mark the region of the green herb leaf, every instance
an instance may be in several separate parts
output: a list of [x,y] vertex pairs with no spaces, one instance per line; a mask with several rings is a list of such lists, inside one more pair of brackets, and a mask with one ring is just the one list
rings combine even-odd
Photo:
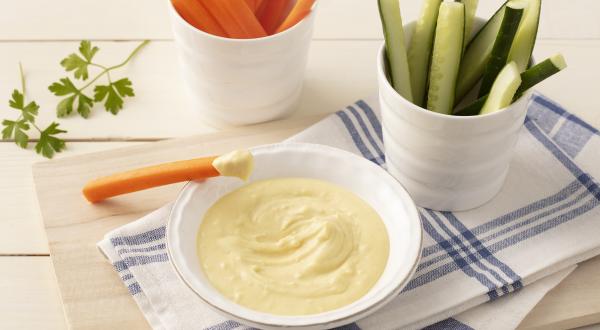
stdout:
[[87,119],[89,117],[91,110],[92,105],[93,107],[93,100],[89,97],[81,93],[80,92],[78,99],[78,104],[77,111],[82,117]]
[[99,50],[99,48],[94,46],[93,48],[92,45],[90,41],[88,40],[82,40],[80,44],[79,50],[80,52],[88,62],[91,62],[94,56]]
[[76,95],[72,95],[60,101],[57,106],[57,116],[60,117],[65,117],[72,113],[74,100],[75,100]]
[[98,47],[92,47],[90,41],[85,40],[80,43],[79,50],[83,58],[78,54],[72,53],[65,58],[59,63],[68,71],[74,71],[74,77],[77,79],[87,80],[89,76],[88,67],[91,63],[92,57],[99,51]]
[[104,105],[105,109],[115,115],[122,109],[123,105],[123,99],[117,92],[114,87],[112,83],[108,85],[97,85],[94,89],[95,94],[94,99],[95,102],[101,102],[105,99]]
[[48,87],[48,88],[54,95],[58,96],[62,96],[70,94],[76,93],[79,91],[78,90],[71,81],[68,77],[63,78],[59,79],[59,82],[55,82]]
[[22,148],[26,149],[29,141],[29,138],[25,131],[29,130],[30,127],[28,123],[24,120],[20,120],[14,123],[16,124],[13,126],[14,132],[14,139],[16,144]]
[[66,146],[65,141],[55,136],[55,135],[68,132],[58,128],[59,124],[53,121],[49,126],[40,133],[39,141],[35,144],[35,149],[37,153],[42,155],[47,158],[52,158],[54,154],[61,151],[65,149]]
[[10,139],[12,138],[14,129],[16,122],[14,121],[8,120],[6,119],[2,121],[2,125],[6,127],[2,130],[2,139]]
[[38,113],[39,107],[35,102],[31,102],[26,105],[24,103],[24,95],[20,92],[18,90],[14,90],[11,96],[12,97],[9,102],[9,106],[13,108],[22,112],[22,116],[26,121],[33,122],[35,121],[35,117]]
[[135,96],[134,91],[132,87],[132,83],[128,78],[124,78],[114,82],[113,84],[116,89],[122,97],[127,97],[127,96],[131,97]]

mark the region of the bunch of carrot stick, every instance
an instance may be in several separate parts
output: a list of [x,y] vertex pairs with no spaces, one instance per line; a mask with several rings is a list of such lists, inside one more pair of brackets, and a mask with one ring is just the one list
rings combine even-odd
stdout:
[[263,37],[281,32],[295,25],[310,13],[315,0],[171,0],[176,10],[188,23],[205,32],[218,36],[239,39],[247,39]]

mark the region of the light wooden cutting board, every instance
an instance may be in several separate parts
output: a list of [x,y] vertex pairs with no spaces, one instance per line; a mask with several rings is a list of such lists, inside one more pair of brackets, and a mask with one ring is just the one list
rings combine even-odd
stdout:
[[[124,196],[96,205],[91,205],[84,200],[80,192],[81,188],[88,179],[118,171],[164,162],[217,154],[240,148],[281,141],[315,122],[318,118],[313,117],[300,120],[291,120],[276,122],[207,135],[157,142],[131,147],[78,156],[35,164],[33,168],[34,179],[51,255],[68,324],[73,329],[103,329],[122,328],[127,329],[148,328],[146,321],[113,268],[96,248],[96,243],[110,230],[137,219],[174,199],[182,184],[168,186]],[[568,286],[565,294],[554,295],[554,300],[527,321],[527,327],[533,327],[557,325],[561,327],[579,325],[584,319],[589,322],[600,318],[600,304],[590,306],[591,298],[579,302],[578,297],[568,293],[584,291],[570,290]],[[583,275],[579,274],[576,287],[600,292],[600,282],[594,274],[600,274],[600,258]],[[555,318],[544,317],[546,311],[556,310],[558,305],[564,305],[564,299],[572,303]]]

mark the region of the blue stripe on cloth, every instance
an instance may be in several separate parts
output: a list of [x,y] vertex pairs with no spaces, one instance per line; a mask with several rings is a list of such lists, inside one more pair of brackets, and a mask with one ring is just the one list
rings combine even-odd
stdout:
[[128,280],[133,279],[133,275],[129,273],[130,274],[126,274],[121,277],[122,281],[124,281],[124,282]]
[[[595,197],[589,199],[586,203],[576,208],[560,214],[532,227],[525,229],[502,240],[492,244],[487,247],[491,253],[495,253],[509,247],[517,244],[522,241],[538,235],[546,231],[554,228],[562,224],[570,221],[591,210],[600,205],[600,200]],[[426,273],[416,276],[411,280],[403,291],[408,291],[420,286],[424,285],[459,269],[455,262],[449,262]],[[513,284],[514,289],[522,288],[522,283],[519,281]]]
[[168,261],[168,256],[166,252],[161,254],[153,255],[148,256],[144,255],[127,257],[122,259],[123,260],[118,261],[113,264],[114,268],[119,272],[130,268],[135,266]]
[[330,330],[361,330],[361,329],[356,323],[352,323],[350,324],[349,324],[334,328]]
[[382,132],[382,127],[380,121],[372,109],[365,101],[361,100],[360,100],[356,102],[357,106],[362,109],[365,114],[369,120],[376,133],[379,140],[381,142],[383,141]]
[[[579,181],[575,180],[555,194],[531,203],[525,206],[505,214],[471,229],[472,233],[476,235],[482,234],[514,221],[518,220],[523,217],[552,205],[556,204],[570,197],[582,187]],[[443,250],[439,244],[435,244],[424,248],[422,256],[426,257],[432,254]]]
[[228,320],[221,323],[205,328],[203,329],[206,330],[231,330],[241,326],[241,325],[238,321]]
[[127,286],[127,288],[130,294],[133,296],[141,292],[142,292],[142,290],[139,284],[140,283],[135,282]]
[[[430,216],[447,235],[452,238],[452,241],[457,245],[460,250],[458,254],[462,256],[460,253],[461,250],[466,256],[467,264],[473,264],[479,268],[483,271],[488,273],[492,275],[496,280],[504,286],[508,285],[509,283],[506,279],[501,276],[494,270],[490,268],[483,264],[482,260],[486,260],[483,256],[476,251],[473,254],[472,250],[467,247],[460,238],[454,235],[441,219],[434,211],[430,210],[426,210]],[[498,297],[496,291],[497,285],[493,284],[494,285],[489,292],[491,292],[490,298],[494,299]],[[454,243],[450,246],[454,247]],[[481,275],[486,276],[485,273]],[[491,284],[493,282],[490,280]]]
[[119,236],[111,238],[110,240],[113,246],[116,247],[122,245],[138,245],[142,244],[147,243],[161,239],[165,237],[165,233],[166,227],[162,226],[163,227],[156,228],[139,234],[128,236]]
[[474,330],[473,328],[453,318],[449,318],[444,320],[426,327],[421,330]]
[[470,267],[470,263],[465,260],[454,248],[452,244],[445,242],[444,238],[439,234],[433,226],[424,215],[420,210],[420,216],[422,221],[423,227],[428,234],[441,245],[452,258],[454,262],[452,262],[468,276],[477,280],[483,285],[490,291],[495,290],[496,285],[483,274],[474,270]]
[[[550,140],[547,136],[543,134],[532,120],[526,117],[525,122],[525,126],[531,134],[549,150],[555,158],[579,180],[584,185],[591,179],[590,176],[583,172],[571,159]],[[600,200],[600,194],[597,183],[594,183],[586,187],[596,198]]]
[[[350,135],[355,145],[361,153],[363,157],[379,165],[383,163],[382,155],[373,155],[369,149],[368,149],[358,131],[350,118],[346,112],[342,111],[339,111],[335,113],[342,121]],[[365,134],[369,134],[369,132],[365,132]]]
[[117,250],[118,254],[131,253],[135,253],[150,252],[160,250],[165,250],[166,248],[166,244],[164,243],[159,243],[161,244],[150,246],[151,247],[139,248],[124,248]]
[[572,121],[566,121],[557,131],[552,138],[570,157],[575,158],[592,137],[594,135],[591,131]]
[[[353,114],[362,130],[373,148],[374,148],[378,156],[379,156],[383,159],[385,158],[384,153],[381,149],[378,144],[375,140],[370,132],[370,131],[362,117],[354,107],[350,106],[348,106],[348,110]],[[374,127],[373,130],[375,130]]]
[[364,143],[359,133],[349,117],[344,111],[339,111],[335,113],[342,121],[349,133],[355,145],[363,156],[365,158],[373,162],[378,163],[375,156],[373,156]]
[[440,212],[444,217],[449,220],[452,225],[461,233],[462,238],[466,238],[466,241],[470,243],[474,247],[478,254],[490,263],[501,270],[505,275],[509,277],[512,282],[513,283],[521,280],[521,277],[514,272],[509,266],[498,259],[492,254],[472,232],[451,212]]
[[546,98],[539,95],[536,95],[531,99],[535,102],[543,106],[553,112],[561,116],[565,117],[566,120],[576,123],[582,127],[585,128],[594,134],[599,134],[599,130],[589,124],[578,117],[568,112],[564,109]]

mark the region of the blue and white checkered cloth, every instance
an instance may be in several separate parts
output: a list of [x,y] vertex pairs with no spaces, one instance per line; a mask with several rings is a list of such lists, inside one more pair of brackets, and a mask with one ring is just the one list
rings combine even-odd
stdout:
[[[594,177],[600,177],[600,134],[597,130],[543,96],[535,93],[530,101],[527,117],[519,138],[506,182],[501,192],[490,202],[477,209],[461,212],[442,212],[420,209],[425,236],[421,262],[412,280],[397,298],[373,315],[343,328],[348,329],[451,328],[455,329],[515,327],[544,294],[572,270],[574,265],[600,253],[600,188]],[[156,328],[175,329],[224,329],[247,328],[215,313],[202,303],[178,278],[169,264],[165,246],[165,227],[170,204],[139,220],[110,232],[98,245],[109,259],[151,325]],[[294,137],[290,141],[326,144],[356,153],[385,167],[378,104],[374,99],[359,101],[332,115]]]

